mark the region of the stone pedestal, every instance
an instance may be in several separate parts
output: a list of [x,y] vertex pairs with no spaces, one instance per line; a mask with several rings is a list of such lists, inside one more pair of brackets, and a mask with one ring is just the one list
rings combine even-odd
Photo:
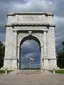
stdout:
[[42,68],[46,69],[49,69],[49,66],[48,59],[44,59],[44,67]]

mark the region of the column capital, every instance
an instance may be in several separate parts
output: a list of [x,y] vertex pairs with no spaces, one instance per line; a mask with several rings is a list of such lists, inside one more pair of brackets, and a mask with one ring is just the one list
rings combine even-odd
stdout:
[[17,33],[17,30],[14,30],[12,31]]

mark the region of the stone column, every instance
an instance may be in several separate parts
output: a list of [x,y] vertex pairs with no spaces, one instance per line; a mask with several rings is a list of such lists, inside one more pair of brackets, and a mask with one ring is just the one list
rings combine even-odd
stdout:
[[13,51],[13,56],[17,58],[17,31],[14,30],[13,33],[14,33],[13,40],[14,44],[13,42],[13,48],[14,46]]
[[20,53],[20,45],[18,43],[17,50],[18,48],[17,53],[17,69],[19,69],[20,63],[19,57]]
[[44,58],[47,58],[47,33],[48,32],[44,31],[44,38],[43,36],[44,40],[43,43],[44,41]]
[[13,58],[14,58],[12,67],[17,69],[17,31],[15,30],[13,30],[13,42],[12,40],[13,44]]
[[44,65],[43,56],[43,45],[41,45],[41,59],[40,59],[41,71],[43,68],[43,63]]
[[43,60],[44,64],[43,68],[46,69],[48,68],[48,62],[47,49],[47,31],[44,31],[43,36],[44,39],[43,40],[44,47],[43,45],[44,52],[43,50],[44,55]]

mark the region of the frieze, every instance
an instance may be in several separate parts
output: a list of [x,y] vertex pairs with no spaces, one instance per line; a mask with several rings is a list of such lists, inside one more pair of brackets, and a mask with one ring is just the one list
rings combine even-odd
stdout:
[[28,36],[28,33],[20,33],[19,32],[18,37],[21,38],[25,36]]
[[33,33],[34,36],[38,36],[39,37],[43,36],[43,33]]
[[25,31],[32,30],[37,30],[35,31],[40,30],[41,31],[48,30],[48,28],[47,27],[43,27],[37,26],[38,27],[32,26],[22,26],[18,27],[14,27],[13,31],[14,30],[20,31],[18,30],[23,31],[21,30]]

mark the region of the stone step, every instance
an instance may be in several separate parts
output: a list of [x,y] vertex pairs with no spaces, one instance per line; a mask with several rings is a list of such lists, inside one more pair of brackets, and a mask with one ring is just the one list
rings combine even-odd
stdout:
[[19,71],[16,70],[10,73],[11,75],[16,74],[20,74],[18,75],[23,74],[53,74],[47,70],[17,70]]
[[40,74],[42,72],[39,70],[19,70],[19,74]]

